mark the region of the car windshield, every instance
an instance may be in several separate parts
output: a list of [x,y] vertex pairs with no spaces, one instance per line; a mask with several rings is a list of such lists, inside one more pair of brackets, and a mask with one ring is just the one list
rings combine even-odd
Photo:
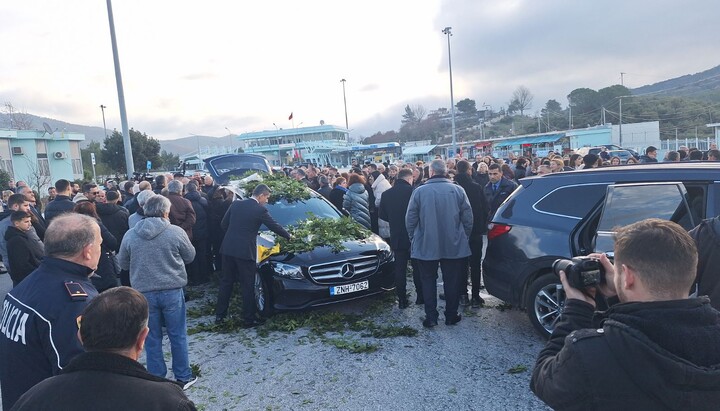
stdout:
[[[340,214],[329,204],[319,197],[313,197],[307,200],[288,202],[284,200],[279,201],[273,204],[267,204],[266,206],[270,214],[280,225],[285,226],[295,225],[300,220],[308,219],[308,212],[320,218],[340,218]],[[264,224],[260,230],[267,230]]]

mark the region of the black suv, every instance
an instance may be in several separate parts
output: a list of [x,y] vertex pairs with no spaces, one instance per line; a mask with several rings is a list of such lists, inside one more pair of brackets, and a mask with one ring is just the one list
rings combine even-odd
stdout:
[[518,188],[498,210],[492,220],[488,234],[488,247],[483,266],[484,283],[489,293],[512,305],[527,309],[532,325],[545,336],[551,332],[564,304],[564,294],[559,279],[551,270],[555,259],[588,254],[592,252],[613,252],[613,228],[653,217],[674,221],[689,231],[703,219],[720,214],[720,163],[702,162],[685,162],[632,165],[566,172],[522,179]]

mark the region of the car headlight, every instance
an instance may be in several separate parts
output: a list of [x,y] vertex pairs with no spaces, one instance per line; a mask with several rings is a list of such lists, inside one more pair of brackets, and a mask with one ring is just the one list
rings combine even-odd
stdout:
[[285,278],[292,279],[304,279],[301,268],[298,266],[283,263],[275,262],[272,265],[274,272],[278,275]]
[[385,241],[381,240],[380,239],[377,243],[379,254],[380,263],[383,263],[392,260],[394,256],[392,251],[390,247]]

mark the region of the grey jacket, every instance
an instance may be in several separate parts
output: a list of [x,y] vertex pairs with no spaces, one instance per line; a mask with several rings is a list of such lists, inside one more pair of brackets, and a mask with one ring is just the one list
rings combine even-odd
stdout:
[[148,217],[138,222],[133,228],[128,231],[123,239],[118,256],[119,263],[122,269],[129,271],[131,286],[141,292],[177,289],[183,287],[187,284],[187,274],[184,266],[194,260],[195,250],[184,230],[178,226],[171,225],[169,220],[158,217]]
[[359,183],[354,183],[348,187],[348,190],[345,194],[343,200],[343,207],[350,215],[353,219],[370,230],[371,226],[369,211],[368,193],[363,185]]
[[469,239],[473,226],[473,214],[468,198],[463,188],[452,183],[449,179],[442,177],[432,177],[425,184],[413,190],[406,215],[406,226],[411,243],[411,257],[422,260],[429,261],[444,259],[457,259],[466,257],[470,255]]

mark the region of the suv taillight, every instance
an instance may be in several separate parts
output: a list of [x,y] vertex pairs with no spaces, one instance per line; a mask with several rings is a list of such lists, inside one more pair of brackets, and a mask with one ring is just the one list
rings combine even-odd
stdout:
[[508,233],[511,229],[512,227],[508,225],[502,224],[491,223],[489,226],[488,236],[488,240],[491,240],[504,234]]

